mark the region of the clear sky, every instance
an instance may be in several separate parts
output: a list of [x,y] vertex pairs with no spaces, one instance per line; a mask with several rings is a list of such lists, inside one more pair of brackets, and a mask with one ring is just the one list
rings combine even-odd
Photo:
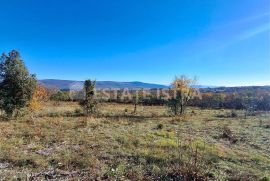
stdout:
[[19,50],[25,63],[32,73],[36,73],[39,79],[53,78],[57,79],[82,80],[89,78],[100,80],[125,81],[140,81],[154,83],[169,84],[175,75],[185,74],[192,77],[197,76],[201,85],[270,85],[270,0],[264,0],[0,0],[0,51],[6,53],[13,49]]

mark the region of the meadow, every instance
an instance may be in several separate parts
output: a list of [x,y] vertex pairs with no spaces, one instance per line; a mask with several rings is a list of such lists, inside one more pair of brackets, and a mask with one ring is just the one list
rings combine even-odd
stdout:
[[188,107],[186,115],[181,117],[173,117],[169,115],[166,106],[146,106],[138,105],[137,114],[133,113],[133,104],[102,103],[99,107],[99,113],[93,117],[83,117],[81,107],[76,102],[56,102],[50,101],[43,104],[42,108],[33,119],[26,115],[16,120],[0,121],[0,180],[46,180],[50,179],[61,180],[184,180],[257,180],[266,181],[270,179],[270,112],[258,112],[254,115],[245,118],[243,111],[226,109],[201,109],[194,107]]

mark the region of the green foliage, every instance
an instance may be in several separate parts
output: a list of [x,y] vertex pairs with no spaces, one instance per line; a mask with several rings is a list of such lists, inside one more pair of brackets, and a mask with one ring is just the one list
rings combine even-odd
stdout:
[[157,125],[157,129],[163,129],[164,125],[160,123]]
[[93,114],[96,113],[97,109],[97,102],[95,92],[95,86],[96,82],[95,81],[87,80],[84,83],[85,98],[81,103],[82,106],[86,115],[88,116]]
[[36,87],[37,83],[35,76],[30,74],[29,73],[23,62],[20,58],[20,53],[14,50],[7,55],[3,54],[1,57],[0,70],[0,78],[2,81],[0,84],[0,97],[1,99],[0,104],[0,108],[4,110],[7,116],[10,118],[14,115],[14,112],[19,110],[27,106],[32,97]]
[[81,109],[77,108],[74,110],[74,113],[77,115],[81,115],[83,113]]
[[55,93],[50,96],[50,100],[57,101],[70,101],[71,100],[69,94],[69,92],[59,91]]
[[270,181],[270,177],[264,176],[266,177],[261,178],[260,181]]

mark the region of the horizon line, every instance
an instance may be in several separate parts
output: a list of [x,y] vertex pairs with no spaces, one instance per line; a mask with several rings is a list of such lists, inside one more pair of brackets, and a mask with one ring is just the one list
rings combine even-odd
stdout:
[[[270,86],[270,84],[264,84],[258,85],[254,84],[238,85],[210,85],[200,84],[196,84],[196,86],[203,86],[211,88],[226,87],[261,87]],[[135,82],[147,84],[153,84],[165,86],[170,86],[170,84],[162,83],[155,83],[140,81],[116,81],[106,80],[102,80],[92,79],[98,82],[108,82],[125,83],[135,83]],[[69,80],[65,79],[49,78],[45,78],[43,79],[37,79],[38,81],[49,80],[68,81],[83,82],[85,81],[83,80]]]

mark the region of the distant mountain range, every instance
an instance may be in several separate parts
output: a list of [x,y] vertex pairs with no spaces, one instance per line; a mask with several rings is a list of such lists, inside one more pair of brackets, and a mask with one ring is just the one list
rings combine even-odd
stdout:
[[[127,82],[105,81],[97,81],[96,84],[97,89],[125,89],[123,88],[132,89],[154,89],[158,88],[161,89],[166,88],[164,89],[171,87],[167,85],[157,84],[155,84],[139,82],[135,81],[136,82]],[[209,86],[205,85],[197,85],[192,87],[199,88],[202,93],[205,92],[220,93],[224,92],[225,93],[242,92],[252,91],[269,91],[270,93],[270,86],[249,86],[227,87]],[[53,79],[45,79],[43,80],[39,80],[40,84],[47,88],[63,90],[81,90],[83,87],[84,82],[82,81],[63,80]]]
[[219,87],[205,88],[201,88],[200,91],[202,93],[212,92],[213,93],[236,93],[234,92],[241,93],[239,92],[246,93],[248,92],[253,93],[259,91],[266,91],[270,93],[270,86],[266,86],[268,85],[264,86],[246,86],[230,87]]
[[[132,89],[138,89],[142,88],[146,89],[163,88],[168,88],[168,86],[159,84],[155,84],[139,82],[126,82],[106,81],[97,81],[96,84],[97,89],[110,89],[108,88],[115,89],[125,89],[123,88]],[[39,80],[39,83],[47,88],[53,88],[63,90],[81,90],[83,87],[84,82],[82,81],[61,80],[54,79],[47,79],[43,80]]]
[[[126,82],[106,81],[97,81],[96,83],[96,87],[99,89],[110,89],[108,88],[115,89],[125,89],[123,88],[132,89],[139,89],[141,88],[146,89],[165,88],[169,88],[170,86],[159,84],[145,83],[136,81],[132,82]],[[45,79],[43,80],[39,80],[39,83],[47,88],[50,88],[64,90],[82,90],[84,81],[61,80],[55,79]],[[207,86],[197,85],[196,88],[211,88],[215,86]]]

